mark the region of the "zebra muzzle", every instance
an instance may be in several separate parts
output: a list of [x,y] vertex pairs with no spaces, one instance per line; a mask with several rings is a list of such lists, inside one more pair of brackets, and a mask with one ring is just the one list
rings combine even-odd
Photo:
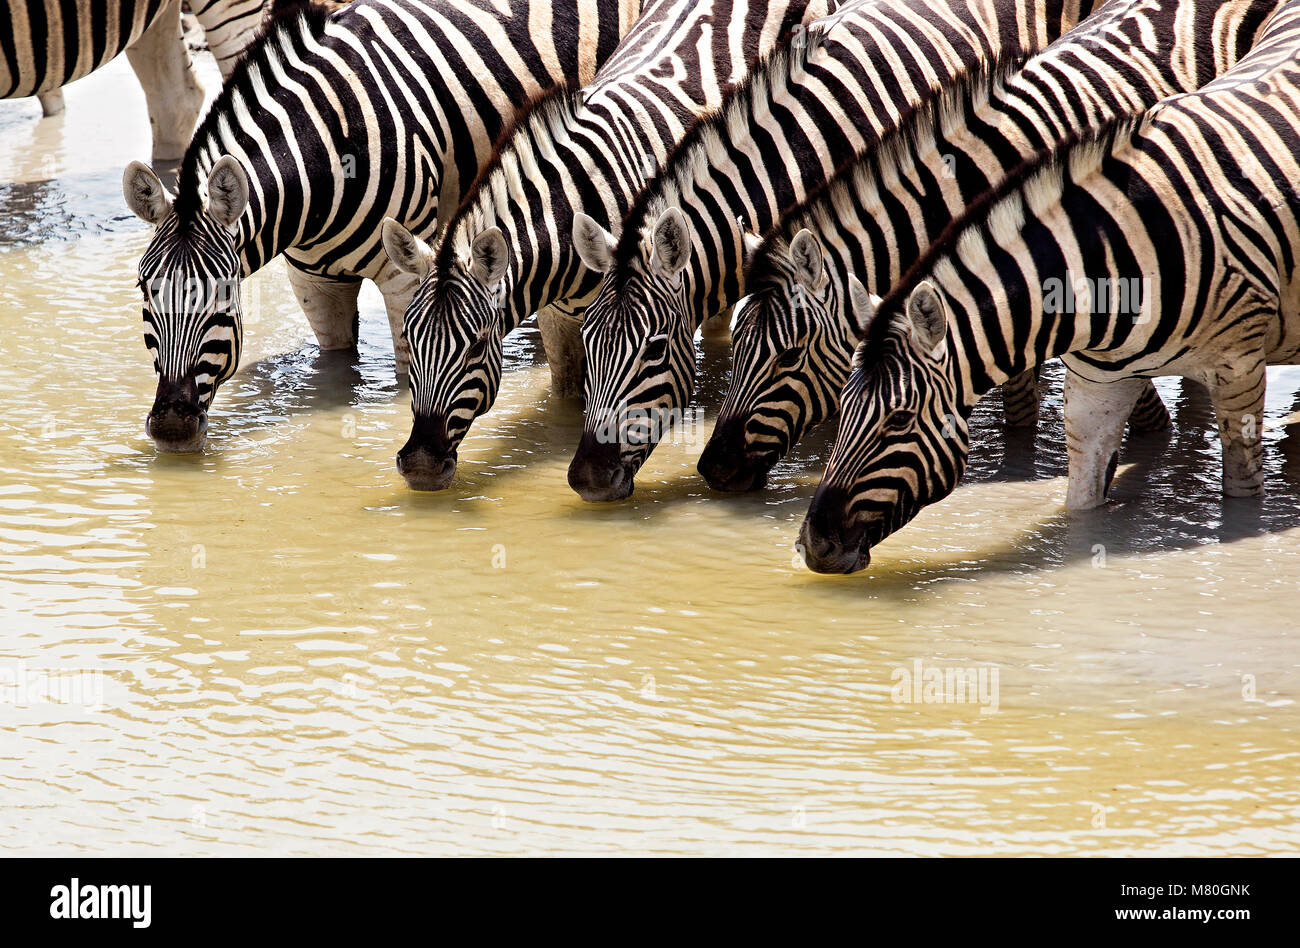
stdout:
[[624,499],[632,494],[635,486],[633,472],[628,470],[622,459],[619,441],[601,439],[595,432],[587,431],[583,436],[568,470],[568,484],[584,500],[590,502],[610,502]]
[[841,489],[818,489],[800,531],[798,547],[808,568],[816,572],[826,574],[847,574],[865,569],[870,564],[870,546],[865,525],[850,522],[847,515],[847,492]]
[[724,423],[717,428],[704,449],[697,464],[697,470],[714,490],[726,492],[742,492],[759,490],[766,486],[767,476],[779,456],[774,453],[758,454],[747,451],[743,426]]
[[166,453],[193,453],[202,450],[206,437],[207,415],[200,402],[196,382],[191,374],[179,380],[160,379],[153,405],[146,419],[146,431],[158,451]]
[[438,491],[448,487],[454,476],[457,465],[457,450],[450,443],[444,422],[430,417],[416,417],[409,440],[397,454],[396,463],[399,472],[410,489],[420,491]]

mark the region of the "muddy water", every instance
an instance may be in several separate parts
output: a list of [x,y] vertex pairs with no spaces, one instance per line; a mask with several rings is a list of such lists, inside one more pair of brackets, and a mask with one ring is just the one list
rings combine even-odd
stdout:
[[[1007,444],[993,403],[980,411],[971,475],[955,495],[880,548],[866,575],[818,578],[793,562],[792,547],[826,441],[811,438],[759,497],[712,497],[692,470],[725,383],[726,349],[701,344],[702,415],[697,426],[654,454],[629,504],[587,507],[566,488],[564,472],[580,427],[574,406],[552,402],[535,335],[512,341],[499,406],[467,439],[456,484],[440,496],[408,493],[392,465],[409,423],[377,294],[365,294],[360,357],[321,357],[276,265],[249,281],[246,364],[219,395],[203,457],[157,457],[142,430],[154,383],[141,337],[133,268],[148,234],[119,204],[120,169],[148,147],[139,93],[121,63],[69,89],[67,116],[39,123],[35,102],[0,103],[0,843],[6,852],[379,854],[386,853],[1288,853],[1300,845],[1300,436],[1286,423],[1300,405],[1300,372],[1270,376],[1267,500],[1223,503],[1207,404],[1194,387],[1160,383],[1180,423],[1175,435],[1128,446],[1113,505],[1087,517],[1066,515],[1058,382],[1036,442]],[[968,670],[975,688],[925,687],[927,674]]]

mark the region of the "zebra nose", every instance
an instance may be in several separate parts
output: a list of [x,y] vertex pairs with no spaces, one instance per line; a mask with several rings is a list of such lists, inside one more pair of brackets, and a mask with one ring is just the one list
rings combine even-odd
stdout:
[[160,379],[154,403],[146,419],[146,431],[158,451],[166,453],[193,453],[201,450],[206,437],[207,417],[199,402],[196,384],[191,376],[180,380]]
[[398,470],[410,488],[419,491],[435,491],[445,489],[450,483],[457,468],[457,453],[447,438],[445,425],[441,420],[428,417],[417,417],[409,440],[398,453],[396,461]]
[[757,490],[765,486],[768,468],[747,453],[743,426],[736,423],[724,422],[718,426],[705,447],[697,464],[697,469],[713,489],[726,492],[739,492]]
[[619,442],[610,440],[603,440],[591,431],[584,433],[568,471],[568,484],[584,500],[590,502],[609,502],[626,499],[634,490],[634,477],[626,470],[622,461]]
[[849,523],[847,515],[847,492],[837,488],[826,490],[820,487],[814,497],[800,532],[799,547],[807,567],[817,573],[832,574],[852,573],[866,568],[870,561],[870,549],[866,542],[866,527]]

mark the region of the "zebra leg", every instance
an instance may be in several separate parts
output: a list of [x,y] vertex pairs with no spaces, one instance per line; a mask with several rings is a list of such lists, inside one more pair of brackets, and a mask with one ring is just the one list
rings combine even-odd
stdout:
[[1105,382],[1089,381],[1067,370],[1064,388],[1065,422],[1069,474],[1066,505],[1071,509],[1091,509],[1105,504],[1117,465],[1126,422],[1148,379],[1136,378]]
[[1262,435],[1266,372],[1264,362],[1260,360],[1243,368],[1223,366],[1208,373],[1206,380],[1216,415],[1222,447],[1222,485],[1225,495],[1236,497],[1262,496],[1264,492],[1263,452]]
[[359,315],[357,300],[361,285],[360,280],[343,280],[307,273],[286,260],[289,281],[322,350],[344,350],[357,347]]
[[1172,420],[1167,408],[1152,383],[1148,380],[1128,420],[1128,429],[1131,434],[1145,434],[1168,431],[1172,426]]
[[1008,428],[1037,428],[1040,404],[1038,389],[1038,381],[1042,365],[1037,365],[1032,368],[1009,380],[1001,386],[1004,409],[1004,425]]
[[730,338],[730,327],[733,310],[731,306],[724,311],[706,319],[701,325],[700,331],[703,337],[716,340],[724,340]]
[[563,398],[579,398],[583,395],[584,355],[581,332],[582,321],[581,316],[562,312],[556,305],[548,305],[538,312],[537,319],[552,379],[552,393]]
[[193,66],[188,49],[179,34],[179,0],[171,0],[166,9],[126,52],[130,63],[145,93],[153,138],[153,158],[155,162],[176,162],[182,158],[196,124],[204,99],[204,93]]
[[42,109],[43,116],[47,117],[63,113],[65,106],[62,88],[44,92],[38,93],[37,97]]

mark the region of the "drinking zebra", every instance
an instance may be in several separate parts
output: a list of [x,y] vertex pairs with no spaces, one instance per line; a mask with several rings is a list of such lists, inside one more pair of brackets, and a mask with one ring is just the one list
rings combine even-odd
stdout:
[[[124,51],[144,90],[153,133],[153,158],[159,162],[179,160],[193,130],[204,96],[180,31],[181,0],[15,0],[0,6],[0,98],[38,97],[45,116],[63,111],[61,87],[96,70]],[[262,23],[264,0],[195,0],[193,11],[225,78]]]
[[[583,227],[596,234],[625,213],[634,195],[695,117],[721,101],[723,91],[806,16],[805,0],[655,0],[588,87],[555,91],[536,102],[517,122],[450,223],[436,254],[396,223],[385,223],[385,241],[393,262],[424,281],[406,314],[405,329],[411,349],[412,432],[397,458],[398,469],[412,489],[441,490],[454,476],[459,446],[475,418],[491,407],[500,384],[504,337],[537,311],[556,395],[577,395],[581,390],[581,345],[577,313],[600,281],[582,248]],[[579,221],[579,240],[570,236]],[[811,12],[825,12],[819,1]]]
[[533,0],[513,3],[507,16],[493,0],[360,0],[333,14],[310,2],[279,9],[260,39],[240,61],[193,138],[181,164],[179,192],[174,202],[151,169],[133,162],[124,173],[124,193],[131,210],[157,228],[140,261],[146,339],[160,382],[146,428],[161,450],[192,451],[201,448],[213,395],[238,366],[242,334],[238,282],[283,252],[291,285],[323,350],[355,347],[360,279],[375,280],[384,296],[401,371],[408,358],[400,340],[402,315],[415,281],[386,262],[379,231],[386,216],[422,233],[453,209],[491,151],[494,137],[517,108],[551,84],[589,80],[640,11],[639,0]]
[[1103,504],[1116,467],[1124,419],[1146,379],[1169,374],[1194,378],[1207,385],[1217,417],[1223,457],[1223,490],[1230,496],[1258,495],[1263,489],[1262,448],[1265,366],[1300,358],[1300,285],[1294,264],[1300,245],[1300,0],[1287,0],[1240,64],[1198,92],[1167,99],[1142,118],[1123,120],[1030,160],[973,204],[882,301],[851,280],[852,305],[867,328],[844,391],[837,441],[800,533],[806,563],[818,572],[850,572],[868,566],[871,548],[908,522],[921,508],[950,494],[964,470],[968,451],[967,419],[980,395],[1023,366],[1060,356],[1067,362],[1066,423],[1070,470],[1069,507]]
[[[861,329],[847,306],[846,275],[854,271],[871,291],[885,293],[966,205],[1023,160],[1070,132],[1153,104],[1171,94],[1197,89],[1230,67],[1249,50],[1261,23],[1276,9],[1277,0],[1122,0],[1112,3],[1017,70],[1014,63],[973,75],[931,106],[917,111],[899,132],[839,174],[833,184],[805,204],[791,208],[751,256],[748,300],[739,308],[734,335],[732,377],[713,434],[700,459],[699,470],[716,489],[760,488],[773,465],[809,430],[834,414]],[[1147,386],[1129,424],[1134,431],[1168,427],[1168,415],[1153,388]],[[1008,421],[1037,419],[1037,394],[1009,401]]]
[[587,410],[584,433],[568,471],[569,485],[587,501],[615,501],[631,494],[636,475],[667,423],[685,405],[694,384],[694,332],[705,318],[727,310],[742,294],[744,228],[764,228],[774,221],[783,200],[801,197],[835,168],[819,152],[837,161],[875,140],[903,114],[953,75],[1002,53],[1039,49],[1071,27],[1090,5],[1042,0],[905,0],[861,3],[846,8],[798,39],[805,45],[775,55],[765,66],[763,85],[744,91],[691,137],[666,168],[636,199],[618,236],[596,232],[589,258],[607,272],[582,324]]

